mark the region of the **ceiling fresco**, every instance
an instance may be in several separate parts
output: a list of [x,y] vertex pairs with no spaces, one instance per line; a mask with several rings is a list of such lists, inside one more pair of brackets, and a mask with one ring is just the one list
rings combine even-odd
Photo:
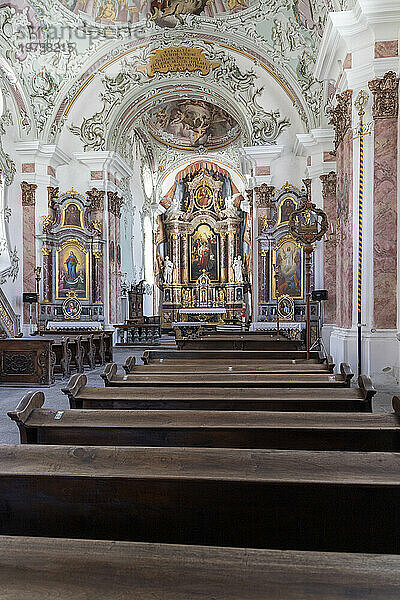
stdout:
[[142,1],[134,0],[58,0],[61,4],[76,14],[85,13],[97,23],[103,24],[120,23],[135,23],[150,20],[161,26],[168,27],[174,27],[178,22],[183,24],[184,15],[197,15],[212,16],[225,13],[233,14],[249,7],[250,0],[146,0]]
[[184,99],[186,100],[174,100],[158,106],[147,113],[144,120],[149,132],[155,139],[168,146],[184,150],[194,150],[201,147],[210,150],[226,146],[238,138],[240,134],[240,127],[234,118],[221,108],[203,100]]

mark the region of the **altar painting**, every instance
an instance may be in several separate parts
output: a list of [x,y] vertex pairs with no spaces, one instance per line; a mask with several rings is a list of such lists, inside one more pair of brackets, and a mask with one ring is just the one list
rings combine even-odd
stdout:
[[273,251],[273,265],[277,267],[277,279],[272,276],[272,281],[273,299],[278,296],[285,295],[298,299],[303,298],[303,283],[304,279],[303,274],[303,249],[291,236],[286,236]]
[[208,224],[200,224],[190,237],[190,281],[195,282],[203,274],[207,274],[211,281],[219,281],[219,237]]
[[75,296],[82,300],[88,300],[89,296],[89,253],[84,250],[81,245],[75,242],[68,242],[58,249],[56,255],[56,299],[61,300],[67,298],[70,292],[75,292]]
[[62,223],[61,227],[76,228],[83,229],[83,224],[82,211],[77,204],[73,203],[67,204],[63,210],[63,216]]
[[287,196],[281,203],[279,207],[279,211],[278,222],[279,225],[289,222],[290,215],[297,209],[297,204],[293,198]]

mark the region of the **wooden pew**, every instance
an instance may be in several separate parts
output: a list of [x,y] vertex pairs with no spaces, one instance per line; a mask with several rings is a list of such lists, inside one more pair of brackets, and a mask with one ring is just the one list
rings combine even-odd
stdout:
[[107,386],[123,387],[130,386],[155,386],[160,385],[177,387],[181,386],[206,387],[214,386],[219,387],[303,387],[307,388],[318,387],[349,387],[353,376],[349,366],[344,363],[340,364],[340,374],[329,374],[328,372],[310,373],[301,370],[297,372],[254,372],[250,374],[246,372],[226,370],[221,372],[177,371],[173,372],[153,371],[148,372],[145,367],[144,371],[127,375],[118,375],[116,363],[109,363],[101,376]]
[[215,386],[204,388],[190,386],[175,388],[171,386],[153,387],[138,386],[112,387],[86,387],[87,379],[85,375],[76,374],[62,391],[68,396],[71,408],[100,409],[195,410],[227,410],[232,411],[243,410],[247,411],[256,410],[333,412],[371,412],[372,399],[376,392],[369,377],[361,376],[358,381],[360,388],[273,388],[255,388],[243,387],[219,388]]
[[54,366],[56,358],[52,348],[53,342],[39,337],[32,337],[28,338],[9,338],[0,340],[0,384],[19,386],[51,386],[54,382]]
[[376,600],[397,600],[400,595],[400,557],[393,555],[371,555],[265,550],[125,542],[113,542],[94,540],[78,540],[35,537],[0,536],[0,584],[5,600],[31,600],[36,598],[66,600],[109,599],[130,600],[160,599],[165,600],[302,600],[346,600],[358,598]]
[[235,360],[230,363],[227,361],[220,361],[216,362],[205,360],[184,361],[186,362],[174,361],[151,363],[148,365],[137,365],[135,356],[129,356],[125,362],[123,368],[126,374],[145,373],[186,373],[201,372],[205,373],[222,372],[230,372],[251,373],[255,372],[264,373],[317,373],[328,372],[333,373],[334,368],[334,364],[329,356],[329,362],[322,362],[318,359],[281,360],[257,361],[245,361]]
[[[226,361],[232,364],[232,361],[252,361],[277,360],[302,360],[307,358],[307,353],[303,351],[287,351],[283,350],[277,351],[245,351],[223,350],[159,350],[145,350],[142,357],[144,364],[148,364],[160,362],[164,363],[179,360],[182,364],[186,361],[197,361],[201,360],[212,361]],[[313,351],[309,354],[311,359],[318,359],[323,363],[325,358],[322,352],[317,351]]]
[[45,396],[41,391],[27,393],[15,410],[8,412],[9,417],[17,423],[20,433],[21,443],[58,445],[63,444],[115,446],[209,447],[310,450],[333,450],[383,452],[400,452],[400,416],[393,414],[312,413],[268,412],[255,411],[251,412],[209,411],[75,410],[42,409]]
[[241,339],[240,336],[217,336],[201,338],[184,338],[175,340],[179,350],[246,350],[252,351],[262,350],[281,350],[292,351],[301,350],[304,346],[304,342],[297,340],[289,340],[285,338],[274,338],[270,336],[257,336],[253,337],[245,336]]
[[256,548],[400,554],[400,523],[396,509],[400,496],[400,455],[395,453],[323,452],[273,450],[113,447],[74,446],[2,445],[0,449],[0,534],[80,538]]

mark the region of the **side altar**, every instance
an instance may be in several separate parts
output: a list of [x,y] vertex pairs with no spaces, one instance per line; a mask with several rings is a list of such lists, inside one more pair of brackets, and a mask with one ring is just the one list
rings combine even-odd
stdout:
[[102,329],[104,325],[104,310],[103,295],[104,289],[103,256],[106,243],[103,237],[102,207],[95,205],[90,197],[85,197],[72,190],[63,194],[49,194],[49,214],[43,217],[42,234],[39,238],[41,242],[42,264],[41,274],[42,290],[39,306],[39,330],[93,330]]
[[233,186],[229,173],[214,165],[200,165],[178,175],[175,184],[167,197],[162,200],[165,212],[158,220],[158,242],[156,250],[158,272],[157,281],[161,291],[161,320],[163,329],[171,329],[174,323],[186,321],[193,322],[222,323],[228,321],[241,321],[249,285],[249,270],[250,252],[248,214],[242,208],[243,198]]

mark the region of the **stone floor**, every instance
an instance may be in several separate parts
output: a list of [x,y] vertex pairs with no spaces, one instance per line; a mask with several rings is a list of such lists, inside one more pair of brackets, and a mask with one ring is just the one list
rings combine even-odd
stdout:
[[[19,438],[17,426],[7,415],[7,411],[15,409],[19,401],[30,388],[0,387],[0,443],[7,444],[19,443]],[[67,398],[60,390],[66,385],[66,380],[58,378],[53,386],[49,388],[43,388],[46,400],[45,407],[54,408],[65,409],[69,408]],[[373,407],[375,412],[392,412],[391,403],[392,396],[395,394],[400,394],[400,388],[393,390],[379,390],[375,397]],[[131,348],[126,349],[118,348],[114,348],[114,361],[118,364],[120,372],[127,356],[135,356],[139,364],[142,362],[141,357],[145,348],[141,347]],[[92,371],[85,371],[89,385],[98,386],[103,386],[103,380],[99,377],[104,367],[100,367]]]

